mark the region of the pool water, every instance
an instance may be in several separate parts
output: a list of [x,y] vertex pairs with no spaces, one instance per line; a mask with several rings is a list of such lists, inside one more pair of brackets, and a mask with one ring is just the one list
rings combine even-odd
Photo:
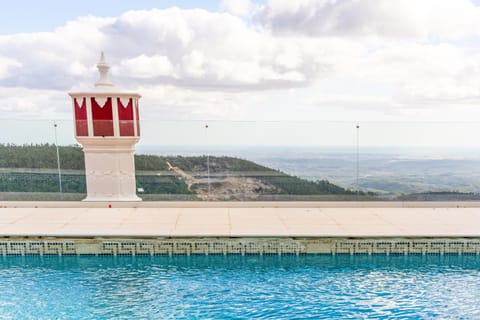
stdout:
[[104,256],[100,257],[41,257],[37,256],[19,257],[12,256],[0,258],[0,319],[238,319],[324,319],[445,318],[480,319],[480,256],[328,256],[225,256],[121,257]]

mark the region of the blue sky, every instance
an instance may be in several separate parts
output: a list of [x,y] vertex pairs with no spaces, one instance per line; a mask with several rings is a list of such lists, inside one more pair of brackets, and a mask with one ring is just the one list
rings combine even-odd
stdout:
[[[2,3],[0,31],[0,119],[71,120],[71,112],[67,92],[92,88],[97,78],[95,67],[100,51],[104,51],[111,66],[111,78],[118,87],[142,93],[142,115],[146,119],[195,123],[205,121],[313,121],[331,123],[406,123],[443,122],[468,123],[480,120],[480,0],[425,0],[421,1],[361,0],[328,1],[324,0],[291,0],[153,1],[102,0],[64,1],[56,0],[34,1],[19,0]],[[448,130],[440,129],[435,135],[437,140],[449,140]],[[398,131],[386,140],[398,142],[402,132]],[[465,146],[476,145],[476,141],[466,138],[461,141]],[[422,134],[421,126],[411,125],[413,132]],[[421,143],[426,144],[433,140],[431,136]],[[469,128],[464,135],[473,135]],[[325,135],[320,129],[314,134]],[[410,137],[406,144],[416,140]]]
[[17,1],[3,1],[0,12],[0,34],[7,34],[25,32],[45,32],[52,31],[66,22],[75,19],[80,16],[89,15],[104,17],[117,16],[126,11],[133,10],[147,10],[155,8],[166,8],[175,6],[180,8],[189,9],[199,7],[211,11],[217,11],[220,3],[216,0],[190,1],[186,0],[116,0],[86,0],[76,1],[54,0],[44,0],[40,1],[30,0],[19,0]]

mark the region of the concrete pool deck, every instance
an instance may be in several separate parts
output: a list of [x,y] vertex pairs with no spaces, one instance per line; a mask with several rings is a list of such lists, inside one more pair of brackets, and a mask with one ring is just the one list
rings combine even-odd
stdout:
[[280,202],[264,203],[248,202],[242,203],[172,202],[116,203],[97,203],[75,202],[0,202],[0,239],[0,251],[4,254],[41,254],[50,252],[68,254],[196,254],[201,254],[302,253],[431,253],[480,254],[480,202],[405,203],[401,202],[303,202],[284,203]]
[[283,237],[480,237],[480,203],[476,202],[415,203],[383,202],[335,202],[257,203],[253,202],[235,203],[176,202],[112,203],[113,208],[108,208],[109,203],[63,202],[34,203],[22,202],[0,202],[0,236],[91,237]]

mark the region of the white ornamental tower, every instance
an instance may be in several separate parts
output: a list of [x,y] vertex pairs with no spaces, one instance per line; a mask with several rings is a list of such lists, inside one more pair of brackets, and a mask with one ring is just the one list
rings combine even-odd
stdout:
[[108,80],[108,73],[109,67],[102,52],[100,60],[97,66],[100,73],[100,78],[92,91],[69,93],[72,98],[75,124],[75,136],[77,140],[83,147],[85,158],[85,169],[87,188],[87,198],[83,201],[142,201],[136,194],[136,187],[134,157],[134,147],[140,138],[139,115],[138,101],[141,96],[137,93],[121,92]]

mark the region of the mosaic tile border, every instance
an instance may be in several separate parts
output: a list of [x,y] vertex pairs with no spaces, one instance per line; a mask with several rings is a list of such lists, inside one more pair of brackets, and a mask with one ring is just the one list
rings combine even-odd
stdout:
[[114,239],[86,239],[26,240],[16,239],[14,240],[0,240],[0,255],[41,255],[110,255],[114,256],[121,255],[133,256],[138,255],[250,255],[297,255],[306,253],[306,248],[301,241],[290,239],[152,239]]
[[446,254],[463,255],[480,255],[480,238],[470,239],[463,238],[433,239],[424,238],[412,239],[354,239],[322,238],[304,238],[300,239],[290,238],[246,238],[242,239],[234,238],[197,238],[181,239],[177,238],[153,239],[103,239],[94,238],[86,239],[0,239],[0,255],[6,256],[15,255],[58,255],[109,255],[113,256],[122,255],[132,256],[141,255],[148,255],[152,256],[163,255],[262,255],[342,254],[412,255],[442,255]]
[[392,254],[409,255],[413,254],[418,255],[434,254],[439,255],[447,254],[466,255],[480,255],[480,239],[418,239],[413,240],[409,239],[400,239],[395,241],[387,240],[350,240],[336,241],[332,250],[332,254],[379,254],[388,255]]
[[204,239],[200,240],[180,239],[170,240],[148,241],[106,241],[102,243],[101,254],[120,255],[216,255],[271,255],[294,254],[305,253],[305,248],[299,241],[291,240],[286,241],[278,240],[227,240],[223,239],[219,240]]

